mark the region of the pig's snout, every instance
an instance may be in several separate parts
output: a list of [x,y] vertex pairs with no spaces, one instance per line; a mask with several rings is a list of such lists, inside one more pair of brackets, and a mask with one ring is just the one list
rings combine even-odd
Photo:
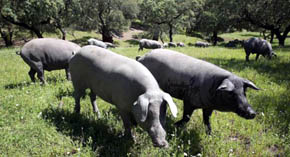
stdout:
[[243,109],[238,109],[236,113],[240,116],[246,119],[254,119],[256,115],[256,112],[249,106]]
[[167,148],[168,147],[168,143],[165,138],[166,137],[166,133],[164,129],[160,126],[162,125],[158,125],[154,127],[151,127],[149,130],[149,135],[151,136],[153,144],[156,147],[163,147]]
[[256,115],[256,113],[252,108],[248,107],[249,119],[254,119]]
[[247,107],[246,112],[244,116],[244,118],[249,119],[254,119],[256,115],[256,113],[251,107]]

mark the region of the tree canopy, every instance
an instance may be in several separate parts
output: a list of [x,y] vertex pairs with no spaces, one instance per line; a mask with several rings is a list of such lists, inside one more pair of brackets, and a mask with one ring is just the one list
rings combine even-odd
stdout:
[[284,46],[284,43],[287,36],[290,31],[290,11],[289,7],[290,5],[290,1],[288,0],[257,0],[255,1],[245,0],[243,1],[239,1],[239,14],[242,18],[244,20],[257,27],[272,31],[275,34],[279,41],[279,45]]
[[150,27],[150,28],[155,30],[154,32],[153,39],[158,40],[158,36],[161,31],[166,32],[168,31],[170,42],[174,41],[173,40],[173,37],[174,29],[177,29],[179,27],[183,27],[187,25],[191,19],[194,19],[194,9],[196,5],[196,1],[190,0],[144,0],[140,5],[140,9],[141,7],[139,18]]
[[79,3],[80,3],[79,7],[80,7],[79,17],[80,21],[78,22],[81,29],[88,30],[92,30],[96,29],[100,33],[102,34],[103,41],[109,42],[113,42],[113,35],[121,35],[121,33],[129,27],[131,19],[136,18],[139,10],[138,6],[136,1],[132,0],[80,0]]
[[154,40],[158,40],[159,36],[164,33],[168,35],[170,41],[173,41],[173,34],[179,31],[188,30],[197,32],[201,32],[206,36],[210,36],[215,45],[218,38],[218,34],[226,32],[250,28],[255,31],[263,30],[267,30],[277,37],[281,46],[283,46],[286,38],[290,30],[290,0],[260,0],[254,1],[246,0],[242,1],[234,0],[226,1],[228,0],[0,0],[0,27],[1,38],[5,40],[6,45],[12,45],[12,38],[15,26],[26,29],[37,35],[37,37],[42,38],[44,32],[54,32],[58,30],[62,33],[62,39],[66,38],[66,29],[70,27],[74,29],[86,30],[93,30],[102,35],[102,41],[113,42],[113,37],[122,35],[122,33],[129,28],[132,21],[139,21],[140,24],[147,27]]

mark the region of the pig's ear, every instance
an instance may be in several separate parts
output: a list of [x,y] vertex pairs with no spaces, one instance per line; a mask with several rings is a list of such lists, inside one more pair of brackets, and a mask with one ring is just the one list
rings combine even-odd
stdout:
[[260,90],[254,83],[250,81],[245,79],[244,82],[244,86],[245,88],[249,87],[256,90]]
[[163,95],[163,99],[168,103],[170,110],[172,114],[176,119],[177,116],[177,112],[178,112],[176,104],[174,103],[172,98],[168,93],[164,93]]
[[235,87],[233,83],[228,79],[224,79],[222,83],[221,83],[217,89],[217,91],[233,91]]
[[139,96],[137,101],[134,102],[132,109],[132,111],[137,121],[144,122],[146,121],[148,113],[149,100],[144,94]]

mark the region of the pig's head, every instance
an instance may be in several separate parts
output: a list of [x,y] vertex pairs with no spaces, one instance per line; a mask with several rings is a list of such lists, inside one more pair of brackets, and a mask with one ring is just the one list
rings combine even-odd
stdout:
[[170,95],[161,91],[159,92],[152,92],[148,93],[148,92],[139,96],[138,99],[133,105],[132,111],[135,118],[135,119],[140,126],[148,132],[151,138],[154,145],[154,146],[161,147],[168,147],[168,143],[165,138],[166,138],[166,131],[164,130],[166,117],[166,104],[168,104],[171,111],[174,117],[178,116],[177,115],[177,108]]
[[264,48],[265,53],[264,56],[265,54],[267,58],[270,59],[274,56],[275,57],[277,57],[276,53],[274,52],[270,43],[264,40],[264,42],[262,48]]
[[217,95],[217,100],[219,108],[217,110],[234,112],[240,116],[247,119],[251,119],[255,118],[256,114],[256,113],[252,108],[252,107],[248,102],[246,96],[246,90],[247,88],[251,88],[256,90],[260,90],[250,81],[242,78],[236,77],[230,77],[223,80],[216,90],[217,92],[216,97]]

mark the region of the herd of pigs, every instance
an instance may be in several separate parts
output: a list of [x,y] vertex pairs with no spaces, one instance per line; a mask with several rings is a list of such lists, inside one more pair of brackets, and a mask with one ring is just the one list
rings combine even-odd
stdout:
[[[93,109],[96,114],[100,115],[96,101],[97,96],[109,103],[116,105],[124,124],[125,130],[125,136],[134,137],[130,129],[134,126],[139,125],[148,132],[152,140],[154,146],[161,147],[168,147],[165,128],[167,104],[173,116],[176,117],[178,111],[177,107],[173,101],[172,97],[182,100],[184,105],[183,118],[175,124],[179,126],[183,125],[190,120],[191,115],[195,109],[202,109],[203,113],[203,120],[207,134],[211,134],[210,116],[214,110],[229,112],[233,112],[246,119],[252,119],[257,115],[248,102],[245,93],[247,88],[258,90],[260,89],[253,83],[213,64],[186,55],[172,50],[162,48],[170,45],[171,46],[186,46],[182,43],[170,43],[163,45],[156,41],[145,39],[139,40],[139,51],[144,48],[155,49],[143,56],[136,57],[136,60],[120,55],[105,48],[115,47],[112,43],[107,43],[94,39],[89,39],[87,46],[81,47],[74,43],[64,40],[48,38],[41,39],[34,39],[28,42],[24,45],[19,53],[23,59],[30,67],[29,75],[32,81],[35,82],[35,73],[43,84],[45,83],[44,74],[44,70],[48,71],[61,69],[65,69],[67,79],[72,81],[74,89],[75,108],[75,112],[80,113],[80,98],[84,96],[86,89],[90,89],[90,98]],[[275,55],[270,44],[266,41],[258,38],[251,38],[243,43],[246,54],[246,59],[248,62],[250,53],[257,53],[256,60],[260,54],[269,58]],[[207,43],[197,42],[195,46],[204,47],[210,46]]]

